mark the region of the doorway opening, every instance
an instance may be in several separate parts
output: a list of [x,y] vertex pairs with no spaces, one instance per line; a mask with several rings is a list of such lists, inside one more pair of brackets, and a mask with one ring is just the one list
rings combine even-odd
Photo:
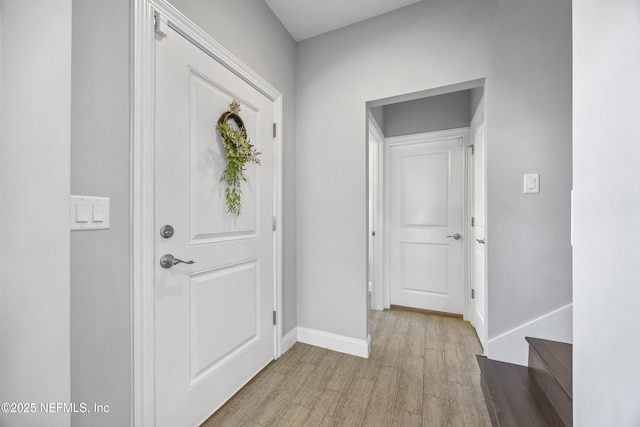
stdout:
[[449,86],[367,102],[367,162],[368,168],[367,203],[367,282],[370,308],[377,311],[398,306],[463,316],[474,326],[482,344],[486,347],[487,325],[487,281],[486,172],[485,79],[481,79]]

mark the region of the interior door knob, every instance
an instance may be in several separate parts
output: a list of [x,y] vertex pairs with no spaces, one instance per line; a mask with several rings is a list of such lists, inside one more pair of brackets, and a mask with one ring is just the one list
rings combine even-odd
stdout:
[[160,262],[161,267],[166,269],[170,268],[175,265],[181,263],[190,264],[194,264],[195,262],[194,260],[186,261],[184,261],[180,259],[175,258],[172,254],[166,254],[161,257]]
[[446,236],[449,238],[452,238],[456,240],[460,240],[461,239],[461,235],[458,233],[454,233],[456,234]]

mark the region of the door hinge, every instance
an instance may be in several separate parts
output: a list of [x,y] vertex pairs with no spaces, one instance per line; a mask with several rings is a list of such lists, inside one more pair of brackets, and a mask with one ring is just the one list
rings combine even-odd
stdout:
[[276,217],[272,217],[272,230],[275,231],[276,231],[277,227],[277,219]]
[[471,148],[471,154],[474,155],[475,153],[475,148],[474,144],[472,144],[468,146],[470,147],[468,148]]
[[275,123],[273,123],[273,138],[275,138],[277,134],[277,124]]
[[475,299],[475,291],[473,288],[471,291],[471,298],[474,299]]
[[275,310],[273,312],[273,325],[276,325],[277,323],[277,314]]
[[471,217],[471,226],[474,227],[475,225],[475,218],[473,217]]

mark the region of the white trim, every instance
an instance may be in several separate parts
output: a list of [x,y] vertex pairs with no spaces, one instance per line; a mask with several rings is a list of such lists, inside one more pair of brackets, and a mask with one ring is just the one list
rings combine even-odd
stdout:
[[276,229],[274,239],[274,262],[275,266],[274,271],[274,284],[275,288],[274,297],[274,308],[276,312],[275,340],[274,345],[274,356],[277,360],[282,354],[282,337],[283,331],[282,327],[283,323],[282,316],[283,309],[282,304],[282,288],[283,230],[282,218],[283,214],[282,198],[283,178],[282,116],[282,95],[277,92],[278,96],[274,100],[274,123],[276,123],[276,136],[274,140],[274,215],[276,218]]
[[131,158],[131,184],[130,195],[131,199],[132,259],[131,267],[132,299],[132,393],[133,406],[132,410],[133,426],[155,426],[155,373],[154,354],[155,340],[153,319],[155,315],[154,294],[154,271],[153,267],[154,247],[147,242],[153,242],[153,179],[149,180],[148,176],[153,176],[154,156],[153,145],[144,142],[153,141],[154,129],[154,114],[153,110],[155,85],[154,72],[154,16],[152,7],[145,1],[134,1],[133,6],[133,76],[132,101],[133,108]]
[[[368,185],[374,187],[373,191],[377,193],[378,206],[374,206],[381,214],[372,216],[377,220],[373,227],[376,232],[377,246],[376,244],[377,251],[373,252],[372,256],[373,260],[373,267],[376,271],[374,277],[379,280],[373,282],[373,288],[369,288],[372,294],[371,309],[378,310],[382,310],[390,306],[385,304],[385,287],[384,283],[385,279],[384,258],[385,237],[384,216],[384,175],[385,137],[378,124],[369,112],[369,132],[367,136],[367,165],[369,165],[369,160],[370,154],[368,150],[373,146],[369,140],[369,135],[373,135],[378,151],[378,159],[377,172],[378,182],[368,182]],[[372,239],[367,228],[367,237],[369,243]],[[370,271],[371,266],[367,266],[367,271]],[[368,209],[370,204],[368,199],[367,204]],[[367,176],[369,180],[370,175],[368,171]],[[368,190],[367,194],[368,198],[370,193]],[[369,217],[369,212],[367,216],[367,222]]]
[[[487,146],[485,112],[485,94],[483,93],[470,124],[470,139],[469,144],[476,144],[475,140],[476,128],[482,125],[484,136],[484,150],[483,165],[484,183],[485,187],[483,192],[484,198],[483,202],[485,223],[484,237],[485,241],[484,256],[484,293],[483,297],[484,305],[483,309],[484,313],[484,321],[481,330],[476,330],[478,336],[485,354],[487,353],[488,341],[488,252],[489,243],[487,221],[487,170],[486,163],[487,159],[486,152]],[[475,198],[475,166],[473,155],[470,155],[467,167],[468,176],[467,180],[468,186],[468,212],[467,216],[468,222],[468,235],[475,239],[475,229],[471,226],[470,219],[474,214]],[[475,286],[474,280],[475,258],[474,241],[470,239],[470,243],[467,248],[469,259],[467,275],[469,286],[469,290]],[[470,320],[475,319],[474,303],[469,293],[466,298]],[[476,322],[471,321],[475,329],[477,327]],[[480,297],[476,292],[476,298]]]
[[280,357],[282,342],[282,121],[282,94],[248,67],[171,5],[164,0],[134,0],[133,5],[133,47],[132,52],[133,74],[132,104],[133,116],[131,135],[131,196],[132,260],[131,264],[132,302],[132,375],[133,425],[140,427],[155,426],[154,303],[154,162],[154,151],[155,35],[154,16],[158,15],[167,20],[168,25],[260,92],[274,103],[274,120],[278,129],[274,150],[274,215],[277,219],[277,230],[275,234],[274,273],[275,277],[274,308],[277,313],[277,323],[275,327],[274,358]]
[[370,351],[370,336],[365,340],[361,340],[331,333],[302,327],[297,327],[298,341],[308,344],[351,355],[368,358]]
[[473,300],[471,299],[472,279],[474,273],[473,254],[474,247],[473,242],[475,237],[474,232],[470,219],[472,215],[474,204],[473,160],[469,146],[474,143],[472,141],[473,135],[470,126],[467,140],[464,146],[464,167],[465,175],[464,179],[465,205],[463,208],[463,227],[465,239],[464,252],[465,264],[464,279],[466,284],[463,298],[464,302],[464,320],[469,321],[473,313]]
[[492,359],[527,366],[528,356],[528,344],[525,339],[527,336],[531,337],[551,340],[571,343],[573,341],[572,337],[573,325],[573,304],[571,303],[547,313],[488,340],[487,356]]
[[[390,217],[390,204],[386,196],[390,194],[390,181],[388,161],[390,154],[390,147],[394,146],[409,145],[427,142],[436,142],[453,137],[462,137],[463,157],[463,201],[462,224],[464,236],[463,241],[463,299],[462,303],[464,320],[469,318],[469,305],[467,301],[470,294],[470,283],[468,277],[468,273],[470,269],[470,258],[468,254],[471,243],[470,235],[468,226],[469,196],[470,189],[468,183],[468,160],[469,154],[467,149],[470,131],[470,127],[427,132],[384,138],[384,169],[383,173],[384,179],[384,212],[385,224],[387,224]],[[384,261],[383,265],[384,275],[384,308],[389,309],[391,304],[390,297],[390,251],[389,247],[390,237],[390,227],[385,227],[384,234]]]
[[[390,291],[390,253],[389,249],[390,235],[390,227],[385,226],[383,232],[383,268],[383,309],[390,309],[391,302]],[[385,137],[382,157],[383,159],[382,163],[383,168],[382,173],[383,180],[382,191],[383,215],[383,222],[385,225],[389,224],[390,218],[390,203],[387,201],[390,194],[389,163],[390,153],[390,147],[386,137]]]
[[426,132],[385,138],[385,142],[390,146],[401,145],[407,145],[426,142],[436,142],[441,139],[447,139],[452,137],[461,136],[468,140],[469,127],[461,127],[459,128]]
[[282,340],[281,355],[282,355],[288,351],[297,341],[298,343],[298,329],[299,328],[295,327],[288,333],[282,338]]
[[369,126],[370,126],[369,130],[375,134],[377,138],[379,138],[380,141],[384,141],[384,133],[380,127],[380,126],[373,115],[369,113]]

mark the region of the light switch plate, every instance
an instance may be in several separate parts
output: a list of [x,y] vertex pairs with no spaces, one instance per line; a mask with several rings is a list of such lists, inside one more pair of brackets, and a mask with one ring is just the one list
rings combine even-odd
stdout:
[[70,228],[72,231],[87,230],[110,229],[110,199],[106,197],[83,196],[71,195],[70,200]]
[[534,194],[540,192],[540,174],[524,174],[524,194]]

